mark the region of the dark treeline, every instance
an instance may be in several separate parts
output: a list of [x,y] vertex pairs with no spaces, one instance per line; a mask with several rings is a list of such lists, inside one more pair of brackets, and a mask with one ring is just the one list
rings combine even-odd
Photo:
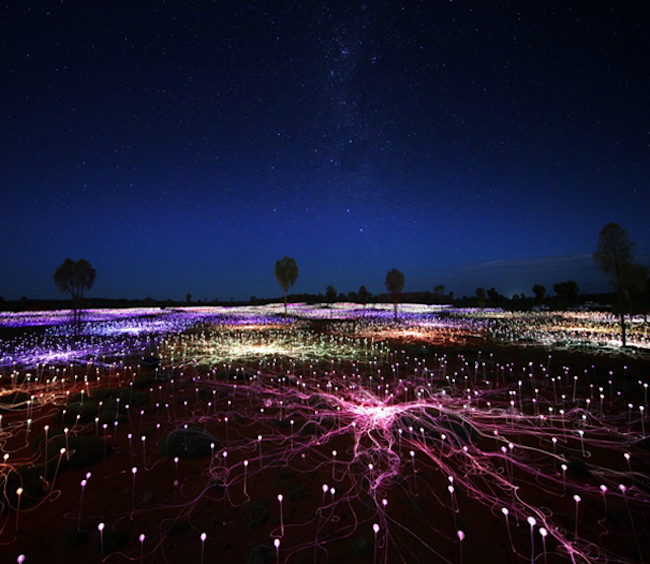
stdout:
[[[594,309],[610,309],[617,299],[615,293],[580,294],[568,304],[563,296],[546,296],[541,300],[533,296],[515,295],[510,298],[490,289],[486,293],[485,307],[492,308],[496,307],[511,310],[551,309],[556,310],[574,307],[586,307]],[[264,298],[252,296],[247,300],[226,300],[208,299],[174,300],[170,299],[158,300],[150,297],[139,299],[84,298],[82,307],[90,309],[111,308],[156,307],[210,306],[217,305],[228,306],[257,305],[283,302],[283,296]],[[360,300],[357,292],[348,292],[347,294],[337,293],[333,296],[323,293],[313,294],[305,293],[287,294],[287,301],[291,303],[300,302],[310,304],[343,302],[364,303],[393,303],[392,297],[388,293],[366,296],[366,300]],[[464,296],[456,299],[450,294],[427,291],[419,292],[402,292],[400,303],[412,303],[450,305],[458,307],[482,307],[477,296]],[[5,300],[0,296],[0,311],[14,312],[70,309],[70,299],[32,299],[25,297],[15,300]]]

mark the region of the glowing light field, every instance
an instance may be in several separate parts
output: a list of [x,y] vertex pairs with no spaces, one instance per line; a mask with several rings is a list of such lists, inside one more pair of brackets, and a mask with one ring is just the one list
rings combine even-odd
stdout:
[[0,481],[2,485],[0,544],[1,562],[314,562],[431,563],[522,562],[623,563],[650,562],[647,524],[650,510],[648,391],[650,355],[646,321],[632,319],[629,350],[619,351],[615,320],[604,314],[572,313],[519,314],[406,305],[395,325],[390,307],[340,304],[315,307],[293,305],[285,322],[280,307],[154,309],[88,312],[78,341],[73,340],[65,312],[0,316],[0,330],[6,333],[0,352]]

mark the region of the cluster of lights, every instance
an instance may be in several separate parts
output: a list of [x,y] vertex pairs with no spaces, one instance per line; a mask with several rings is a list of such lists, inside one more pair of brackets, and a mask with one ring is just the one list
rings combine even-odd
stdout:
[[[285,324],[277,307],[232,309],[192,308],[141,316],[136,313],[89,323],[85,337],[73,343],[59,327],[40,341],[18,338],[3,344],[3,397],[23,393],[21,400],[10,405],[0,425],[4,463],[0,464],[0,477],[5,483],[18,464],[55,463],[56,472],[47,487],[53,493],[60,464],[76,455],[68,446],[68,438],[88,433],[127,447],[114,457],[124,464],[112,471],[103,466],[103,479],[119,484],[126,493],[123,519],[137,526],[164,508],[204,527],[197,507],[219,500],[225,521],[244,512],[253,499],[276,499],[277,524],[270,529],[275,555],[327,551],[337,542],[372,530],[375,561],[386,561],[391,551],[408,554],[413,562],[441,559],[447,542],[461,561],[472,551],[472,514],[501,515],[512,552],[536,562],[536,540],[564,561],[589,563],[621,561],[615,550],[600,547],[593,526],[616,527],[607,521],[613,510],[625,511],[632,528],[650,499],[645,476],[636,470],[645,459],[639,444],[646,438],[647,384],[640,381],[623,392],[610,375],[599,377],[548,364],[500,364],[479,353],[477,358],[433,353],[428,345],[499,336],[526,327],[526,320],[493,312],[407,311],[401,324],[393,324],[389,307],[356,319],[341,305],[325,308],[321,319],[342,319],[314,330],[307,321],[317,318],[318,307],[293,306],[303,319]],[[36,429],[44,429],[46,446],[53,405],[65,409],[73,397],[91,399],[96,389],[118,385],[131,389],[140,372],[139,359],[148,352],[161,357],[160,378],[143,390],[145,405],[117,405],[114,422],[78,422],[63,429],[66,448],[25,455],[22,449]],[[174,431],[183,437],[195,430],[213,438],[203,474],[184,475],[179,457],[173,457],[173,492],[150,507],[137,504],[142,481],[169,466],[160,453],[160,440]],[[282,468],[328,480],[315,495],[312,514],[286,520],[293,496],[266,478]],[[164,540],[141,534],[131,557],[164,558]],[[526,336],[565,331],[571,313],[558,322],[537,315]],[[87,474],[74,512],[78,530],[90,527],[84,492],[91,479]],[[528,524],[530,554],[524,555],[513,524]],[[222,532],[201,532],[201,561]],[[15,528],[24,527],[24,491],[17,492]],[[107,514],[96,528],[104,555],[104,526],[121,517]],[[412,521],[392,510],[397,502],[411,506]],[[575,466],[587,467],[597,486],[575,474]],[[582,512],[579,504],[602,507],[602,515]],[[150,331],[128,332],[133,324],[150,324]],[[575,318],[576,336],[586,324],[582,315]],[[335,310],[343,317],[328,318],[326,312]],[[543,500],[557,500],[552,512]],[[419,505],[424,499],[431,505],[424,511]]]

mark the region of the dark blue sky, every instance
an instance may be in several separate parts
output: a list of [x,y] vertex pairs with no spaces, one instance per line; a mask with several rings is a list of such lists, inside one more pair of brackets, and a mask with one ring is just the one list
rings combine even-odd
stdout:
[[344,293],[365,284],[374,293],[384,292],[384,274],[394,266],[406,273],[406,290],[425,290],[441,283],[458,295],[471,294],[477,286],[496,286],[501,293],[531,292],[532,284],[576,279],[584,290],[608,289],[604,277],[593,269],[590,259],[600,228],[612,220],[627,229],[645,263],[650,252],[650,70],[650,16],[644,2],[435,0],[306,2],[294,0],[164,2],[33,0],[0,4],[0,237],[0,296],[58,297],[51,274],[66,257],[89,259],[99,274],[90,295],[106,297],[219,298],[280,295],[272,267],[284,254],[295,258],[301,271],[293,291],[318,293],[331,284]]

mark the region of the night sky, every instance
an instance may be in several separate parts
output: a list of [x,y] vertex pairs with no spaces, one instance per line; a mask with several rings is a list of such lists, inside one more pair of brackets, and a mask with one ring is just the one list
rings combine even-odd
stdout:
[[607,282],[590,261],[600,229],[611,220],[622,225],[637,244],[637,258],[648,265],[650,254],[650,14],[645,1],[417,0],[393,1],[217,0],[211,1],[24,0],[0,4],[0,294],[6,299],[59,297],[51,276],[65,257],[88,259],[98,272],[90,297],[181,299],[189,292],[197,299],[244,299],[282,295],[273,273],[275,261],[286,255],[295,258],[301,273],[292,291],[318,293],[330,285],[345,293],[365,284],[372,293],[384,292],[385,273],[395,266],[406,274],[406,291],[430,290],[439,283],[459,296],[493,285],[503,294],[531,293],[532,285],[575,279],[584,291],[608,290]]

